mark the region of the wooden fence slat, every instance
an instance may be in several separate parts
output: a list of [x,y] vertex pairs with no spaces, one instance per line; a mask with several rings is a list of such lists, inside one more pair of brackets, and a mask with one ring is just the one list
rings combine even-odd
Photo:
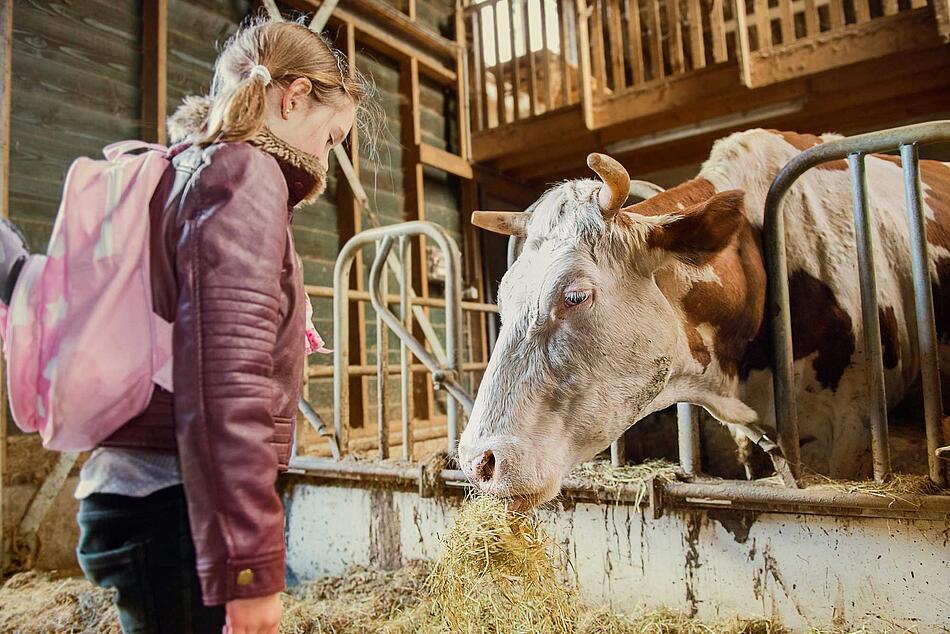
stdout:
[[782,44],[786,45],[794,41],[795,37],[794,21],[794,17],[791,5],[791,0],[779,0],[780,18],[780,30],[782,38]]
[[749,43],[748,28],[745,9],[745,0],[734,0],[734,6],[736,22],[736,33],[741,82],[747,87],[752,88],[751,71],[751,52]]
[[712,0],[712,6],[710,18],[710,25],[713,56],[714,63],[721,63],[727,61],[728,56],[726,48],[726,40],[724,24],[724,7],[723,0]]
[[518,121],[521,117],[519,100],[520,94],[521,72],[519,59],[517,53],[516,43],[515,14],[514,9],[515,3],[513,0],[509,0],[508,4],[509,14],[509,27],[512,69],[511,73],[512,81],[513,111],[513,120]]
[[845,24],[845,15],[844,11],[843,0],[830,0],[829,8],[830,26],[831,30],[836,30],[842,28]]
[[922,8],[927,6],[927,0],[911,0],[910,4],[912,9]]
[[501,60],[500,47],[500,40],[501,32],[499,22],[499,2],[496,2],[493,7],[493,21],[494,45],[496,61],[494,72],[496,88],[497,122],[497,126],[503,126],[506,122],[505,86],[504,65]]
[[688,21],[690,32],[690,50],[693,70],[705,67],[706,63],[703,34],[702,11],[700,0],[688,0]]
[[579,91],[585,127],[589,130],[594,129],[593,114],[593,93],[591,83],[591,49],[589,32],[590,12],[587,5],[586,0],[576,0],[577,13],[578,49],[580,78]]
[[545,107],[545,113],[554,109],[554,95],[552,78],[550,48],[548,38],[546,0],[540,0],[539,2],[541,21],[542,49],[543,72]]
[[856,21],[857,24],[861,24],[870,20],[870,10],[868,0],[854,0],[854,6]]
[[669,40],[671,65],[672,74],[679,74],[683,73],[685,69],[685,65],[682,34],[682,27],[680,17],[680,13],[679,0],[666,0],[668,15],[668,27],[670,31],[670,36]]
[[817,35],[820,29],[819,25],[818,14],[815,0],[805,0],[804,5],[805,29],[805,37],[813,37]]
[[473,82],[475,86],[473,93],[475,97],[475,113],[479,131],[488,129],[487,118],[487,94],[484,64],[484,39],[481,15],[481,10],[472,13],[473,61],[474,70],[473,75]]
[[609,8],[610,14],[608,24],[608,29],[610,41],[613,87],[615,93],[625,89],[625,72],[623,46],[622,18],[621,13],[620,0],[609,0]]
[[603,15],[602,6],[603,0],[594,0],[590,27],[593,31],[591,37],[594,73],[597,81],[597,92],[599,96],[604,97],[606,89],[605,50],[603,34]]
[[651,23],[649,36],[650,40],[652,79],[655,80],[662,78],[665,74],[663,54],[663,45],[660,6],[659,0],[650,0]]
[[531,39],[529,5],[529,0],[523,0],[522,5],[523,10],[526,53],[528,58],[529,76],[528,86],[531,116],[535,116],[538,112],[537,107],[537,93],[536,70],[535,56],[531,48]]
[[569,29],[569,17],[573,9],[570,0],[563,0],[558,6],[558,14],[560,42],[561,82],[562,98],[560,106],[568,106],[571,102],[571,83],[568,56],[569,42],[574,30]]
[[771,19],[769,13],[768,0],[754,0],[754,5],[755,21],[757,34],[758,50],[763,50],[772,47]]
[[898,12],[898,5],[897,0],[883,0],[883,10],[885,15],[892,15]]
[[628,47],[632,73],[632,82],[634,86],[643,83],[645,79],[640,12],[639,0],[625,0],[626,4],[627,25],[628,33]]

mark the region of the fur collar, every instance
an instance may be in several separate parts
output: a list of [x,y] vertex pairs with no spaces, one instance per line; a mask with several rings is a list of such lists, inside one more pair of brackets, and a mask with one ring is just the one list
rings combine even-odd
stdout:
[[[248,142],[271,155],[276,159],[287,182],[289,194],[289,203],[292,207],[313,202],[325,190],[327,174],[326,170],[316,156],[301,151],[286,143],[264,127]],[[168,118],[167,126],[170,143],[195,143],[205,132],[212,99],[207,96],[189,96],[184,98],[178,109]]]

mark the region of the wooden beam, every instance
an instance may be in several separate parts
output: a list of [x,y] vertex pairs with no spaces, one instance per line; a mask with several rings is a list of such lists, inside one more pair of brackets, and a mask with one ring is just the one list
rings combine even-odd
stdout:
[[166,144],[167,88],[167,0],[149,0],[143,3],[142,36],[143,59],[142,82],[142,132],[144,140]]
[[[338,163],[337,194],[339,247],[343,247],[348,240],[362,230],[362,206],[355,190],[349,185],[349,181],[344,172],[344,163]],[[350,428],[363,428],[369,417],[369,389],[368,378],[364,376],[351,376],[347,384],[349,425],[344,425],[343,437],[337,440],[345,448]],[[366,314],[365,304],[359,303],[349,311],[348,329],[349,363],[353,365],[365,365],[367,360]],[[358,182],[360,166],[358,129],[355,125],[351,130],[346,153]],[[365,267],[362,252],[356,255],[349,288],[360,291],[364,289]],[[356,28],[351,24],[347,24],[343,33],[342,49],[350,60],[355,59],[356,49]],[[351,72],[355,72],[355,66],[350,65]]]
[[688,0],[688,16],[690,35],[690,48],[692,64],[692,69],[698,69],[704,67],[706,63],[703,34],[702,11],[700,0]]
[[723,4],[723,0],[712,0],[712,8],[710,16],[710,34],[712,43],[713,57],[714,63],[719,63],[727,61],[726,41],[724,23]]
[[751,54],[745,8],[745,0],[735,0],[734,4],[734,8],[737,24],[737,55],[739,62],[740,76],[743,86],[752,87],[751,70]]
[[579,90],[583,124],[587,130],[593,129],[593,100],[592,77],[591,48],[589,29],[589,21],[592,9],[588,9],[587,0],[577,0],[577,12],[580,72],[580,83]]
[[[540,139],[550,143],[563,143],[563,136],[566,130],[584,129],[583,117],[579,108],[568,108],[526,119],[516,125],[488,130],[473,134],[472,159],[475,163],[487,161],[524,150],[530,144],[537,144]],[[553,134],[560,135],[552,138]]]
[[466,55],[466,43],[465,20],[461,0],[457,0],[456,9],[456,42],[457,46],[456,57],[457,85],[456,89],[457,119],[459,142],[459,153],[466,161],[470,160],[471,152],[471,121],[469,93],[468,69]]
[[626,6],[628,37],[628,51],[632,72],[632,86],[636,86],[645,82],[645,74],[642,45],[642,39],[639,0],[625,0]]
[[473,172],[471,163],[462,157],[425,143],[421,143],[417,150],[421,163],[441,170],[464,179],[473,179]]

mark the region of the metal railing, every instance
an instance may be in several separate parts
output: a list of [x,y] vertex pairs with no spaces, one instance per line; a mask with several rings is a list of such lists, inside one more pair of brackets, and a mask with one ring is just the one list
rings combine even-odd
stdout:
[[[349,277],[356,255],[369,245],[376,245],[376,255],[370,269],[368,296],[377,316],[377,418],[380,459],[388,458],[388,334],[390,330],[400,340],[401,410],[403,457],[409,459],[411,438],[409,402],[411,385],[410,351],[423,365],[437,387],[444,388],[449,397],[447,404],[447,452],[451,456],[455,455],[459,429],[459,404],[467,415],[474,401],[462,386],[463,359],[461,278],[461,257],[457,245],[445,229],[431,222],[415,221],[370,229],[357,234],[346,243],[338,256],[334,271],[333,327],[335,343],[333,380],[334,398],[333,413],[335,437],[341,442],[349,425],[349,315],[351,296]],[[409,259],[409,238],[423,236],[436,244],[441,251],[445,261],[445,349],[443,353],[430,324],[425,335],[432,351],[412,334],[412,304]],[[389,309],[390,297],[386,288],[390,268],[400,284],[400,315],[396,315]],[[398,242],[397,257],[392,257],[393,248]]]
[[766,198],[764,222],[764,244],[768,278],[768,310],[774,352],[773,383],[778,442],[795,475],[800,475],[799,433],[795,398],[789,290],[782,202],[789,189],[802,174],[821,163],[847,158],[850,167],[864,332],[874,478],[880,481],[890,474],[887,415],[874,263],[874,230],[868,211],[868,199],[864,160],[868,153],[900,150],[909,225],[916,319],[923,389],[929,475],[935,484],[944,484],[945,478],[938,453],[945,453],[940,430],[942,410],[936,331],[918,158],[918,145],[950,140],[950,121],[936,121],[855,136],[820,144],[801,153],[784,167],[774,180]]

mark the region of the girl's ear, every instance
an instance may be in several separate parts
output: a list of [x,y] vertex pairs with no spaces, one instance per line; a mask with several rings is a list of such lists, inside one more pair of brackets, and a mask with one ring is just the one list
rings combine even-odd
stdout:
[[313,86],[309,79],[300,77],[294,80],[283,92],[281,100],[281,107],[282,115],[286,118],[291,111],[304,105],[304,98],[312,92]]
[[679,256],[694,260],[705,260],[719,252],[729,244],[739,227],[743,217],[743,204],[744,192],[736,189],[715,194],[706,200],[677,213],[672,220],[652,229],[647,237],[647,244],[651,247],[668,251]]

